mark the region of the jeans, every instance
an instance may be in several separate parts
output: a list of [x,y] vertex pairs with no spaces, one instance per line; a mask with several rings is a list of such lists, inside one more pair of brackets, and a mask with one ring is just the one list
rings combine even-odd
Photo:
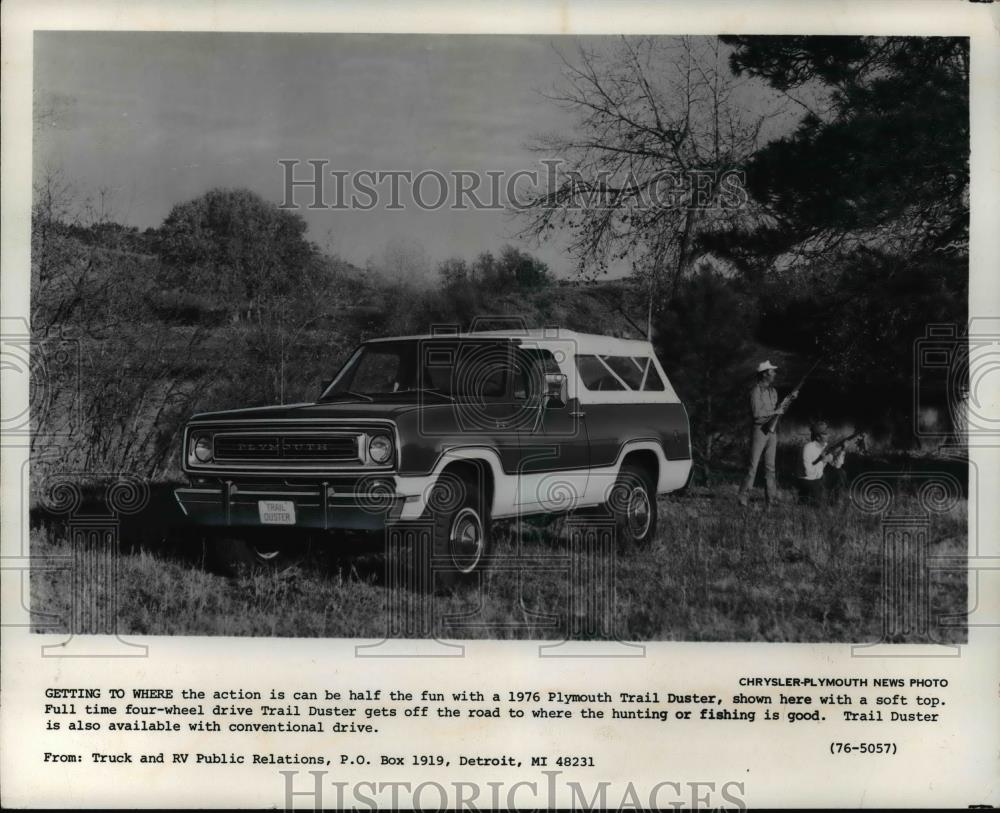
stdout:
[[753,487],[762,454],[764,459],[765,481],[765,493],[768,503],[777,497],[776,474],[776,463],[777,433],[773,431],[767,434],[763,433],[761,425],[754,425],[752,432],[749,467],[746,477],[740,489],[739,495],[741,500],[745,500],[749,491]]

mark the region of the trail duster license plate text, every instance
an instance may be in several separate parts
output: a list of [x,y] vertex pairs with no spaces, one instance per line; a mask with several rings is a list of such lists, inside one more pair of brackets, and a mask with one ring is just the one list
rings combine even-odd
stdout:
[[260,520],[262,524],[269,525],[295,525],[295,506],[293,501],[274,501],[262,500],[258,502]]

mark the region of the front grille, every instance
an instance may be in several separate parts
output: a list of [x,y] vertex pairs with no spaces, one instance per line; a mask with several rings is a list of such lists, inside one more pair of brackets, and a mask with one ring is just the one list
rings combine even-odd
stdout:
[[289,434],[249,434],[231,435],[219,434],[214,439],[214,454],[216,461],[253,461],[258,460],[358,462],[358,434],[319,435]]

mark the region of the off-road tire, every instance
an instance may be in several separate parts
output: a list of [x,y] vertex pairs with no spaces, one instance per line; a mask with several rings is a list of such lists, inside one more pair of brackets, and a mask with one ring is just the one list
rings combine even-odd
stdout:
[[415,536],[409,552],[412,585],[416,590],[441,593],[451,592],[461,587],[476,584],[486,570],[492,546],[492,523],[482,492],[477,481],[446,472],[432,490],[422,522],[414,523]]

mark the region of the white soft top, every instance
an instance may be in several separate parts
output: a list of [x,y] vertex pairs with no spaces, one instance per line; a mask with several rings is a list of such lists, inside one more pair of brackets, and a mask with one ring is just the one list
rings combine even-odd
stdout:
[[[560,328],[543,328],[425,334],[374,339],[369,342],[382,342],[416,340],[448,340],[502,339],[517,340],[530,347],[543,347],[551,350],[563,373],[567,375],[570,393],[578,396],[582,403],[679,403],[678,398],[650,343],[642,339],[627,339],[595,334],[583,333]],[[576,355],[623,356],[650,358],[666,385],[663,391],[589,391],[579,382],[577,370],[573,360]]]
[[454,339],[464,340],[497,338],[512,339],[522,339],[534,346],[545,346],[547,342],[556,345],[563,345],[567,342],[572,342],[580,354],[629,355],[649,355],[653,353],[650,343],[643,339],[628,339],[580,332],[559,328],[544,328],[540,329],[520,329],[410,335],[372,339],[371,342],[383,342],[407,340]]

